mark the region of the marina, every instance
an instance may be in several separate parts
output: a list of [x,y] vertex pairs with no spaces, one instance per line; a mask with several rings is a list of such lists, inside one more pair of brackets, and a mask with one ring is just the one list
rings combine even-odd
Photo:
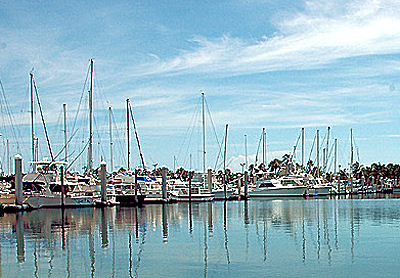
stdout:
[[386,277],[398,277],[398,269],[392,266],[397,264],[399,239],[398,234],[400,215],[400,200],[393,195],[375,195],[368,197],[357,196],[353,198],[337,197],[302,199],[295,198],[273,199],[259,199],[237,202],[204,202],[165,204],[148,204],[142,207],[119,207],[64,209],[41,209],[28,212],[2,215],[0,223],[1,235],[0,239],[1,253],[0,273],[2,277],[19,277],[23,276],[44,277],[148,277],[180,276],[211,277],[247,277],[274,276],[297,277],[301,276],[358,277],[381,277],[384,268]]

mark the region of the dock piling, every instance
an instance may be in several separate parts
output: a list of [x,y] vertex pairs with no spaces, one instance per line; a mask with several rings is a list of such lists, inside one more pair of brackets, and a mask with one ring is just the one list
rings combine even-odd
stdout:
[[162,197],[164,202],[167,201],[167,168],[164,167],[162,170]]
[[22,173],[22,158],[21,156],[17,154],[15,157],[15,204],[18,206],[22,206],[23,200],[23,192]]
[[100,170],[101,188],[101,201],[102,203],[106,203],[107,199],[107,195],[106,186],[107,182],[106,175],[106,162],[104,161],[103,160],[100,164]]
[[213,188],[212,179],[212,169],[208,169],[207,174],[207,182],[209,193],[212,193],[212,186]]

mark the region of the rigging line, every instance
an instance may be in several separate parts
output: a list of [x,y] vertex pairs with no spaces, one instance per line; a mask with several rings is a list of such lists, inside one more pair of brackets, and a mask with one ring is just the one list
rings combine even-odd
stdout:
[[68,166],[65,170],[65,171],[69,170],[69,169],[76,161],[82,154],[86,149],[90,141],[90,139],[88,139],[86,144],[85,145],[82,149],[82,150],[78,155]]
[[[217,168],[217,166],[219,159],[220,155],[222,155],[222,143],[219,147],[219,153],[218,153],[214,168],[214,172]],[[224,134],[221,142],[223,142],[225,140],[225,136]],[[218,168],[220,168],[223,162],[220,163]]]
[[2,82],[0,78],[0,84],[2,93],[2,97],[4,98],[5,105],[5,109],[11,125],[11,129],[15,140],[17,144],[17,149],[20,153],[21,151],[20,146],[18,138],[21,138],[21,136],[17,136],[17,131],[16,133],[15,125],[9,105],[8,101],[5,95],[5,90]]
[[40,101],[38,92],[35,80],[33,78],[33,82],[35,90],[37,100],[41,117],[43,126],[45,133],[48,147],[52,161],[54,161],[54,157],[52,151],[49,138],[47,129],[43,113],[41,103]]
[[59,156],[65,149],[65,147],[69,145],[69,144],[72,140],[75,135],[79,129],[75,130],[74,132],[67,142],[67,144],[66,145],[62,144],[64,145],[62,149],[58,152],[54,158],[55,159],[57,159]]
[[254,166],[256,166],[258,161],[258,156],[260,148],[263,135],[263,133],[260,138],[257,150],[255,159],[255,163]]
[[316,142],[316,136],[315,134],[312,145],[310,152],[309,158],[307,162],[307,165],[306,169],[308,169],[308,165],[311,160],[312,153],[314,148],[314,146]]
[[[195,116],[193,120],[193,126],[192,124],[190,132],[187,146],[186,151],[184,162],[184,166],[188,165],[187,164],[188,159],[191,159],[188,157],[190,157],[189,153],[189,149],[191,145],[192,139],[193,134],[195,130],[195,123],[197,122],[197,118],[198,118],[200,114],[200,110],[195,110]],[[189,164],[188,169],[190,166]]]
[[115,125],[115,128],[112,129],[118,131],[116,132],[117,138],[115,138],[116,142],[118,142],[118,145],[120,153],[120,157],[122,157],[123,165],[127,165],[125,155],[123,155],[124,151],[124,147],[122,146],[121,137],[121,129],[117,124],[115,118],[114,112],[112,109],[111,111],[113,126],[114,127]]
[[[191,119],[190,119],[188,127],[185,133],[181,144],[178,152],[177,159],[179,162],[182,150],[185,145],[186,139],[188,138],[187,135],[189,135],[190,130],[192,129],[196,122],[195,119],[197,116],[198,110],[194,109]],[[199,99],[200,101],[200,98]],[[196,106],[197,108],[197,105]]]
[[89,75],[90,71],[90,64],[87,71],[87,73],[86,77],[82,90],[82,92],[78,106],[78,108],[74,118],[74,122],[72,126],[72,132],[75,128],[75,127],[80,110],[83,98],[85,94],[85,90]]
[[[331,157],[333,151],[335,147],[333,144],[329,153],[327,161],[328,159],[329,163],[329,167],[327,166],[328,167],[325,169],[323,169],[329,171],[332,165],[332,161],[333,159]],[[328,162],[326,163],[328,164]]]
[[295,152],[296,154],[298,144],[300,140],[302,134],[301,131],[297,139],[296,143],[294,147],[294,152],[293,150],[292,158],[295,157]]
[[221,145],[222,147],[222,141],[221,144],[219,143],[218,138],[215,127],[211,114],[208,103],[206,98],[205,97],[205,102],[208,114],[209,114],[209,116],[213,129],[214,134],[218,145],[220,146]]
[[138,134],[136,127],[136,125],[133,114],[131,103],[129,101],[129,105],[130,113],[133,124],[135,135],[137,142],[137,144],[141,160],[143,168],[144,169],[145,169],[145,165],[143,156],[139,139]]

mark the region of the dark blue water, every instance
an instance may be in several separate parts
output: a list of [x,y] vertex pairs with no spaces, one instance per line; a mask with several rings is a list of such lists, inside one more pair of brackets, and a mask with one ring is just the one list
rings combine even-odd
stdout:
[[162,205],[147,205],[141,208],[93,208],[60,210],[56,209],[40,210],[18,214],[5,214],[0,219],[0,273],[1,277],[400,277],[400,199],[287,199],[281,200],[263,199],[244,202],[185,203]]

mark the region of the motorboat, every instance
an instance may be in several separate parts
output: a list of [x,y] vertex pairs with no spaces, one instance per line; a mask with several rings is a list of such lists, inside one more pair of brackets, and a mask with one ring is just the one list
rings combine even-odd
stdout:
[[255,189],[247,193],[250,198],[255,197],[302,197],[306,195],[307,186],[303,185],[287,184],[282,184],[281,180],[275,179],[262,179],[264,180],[257,181]]

